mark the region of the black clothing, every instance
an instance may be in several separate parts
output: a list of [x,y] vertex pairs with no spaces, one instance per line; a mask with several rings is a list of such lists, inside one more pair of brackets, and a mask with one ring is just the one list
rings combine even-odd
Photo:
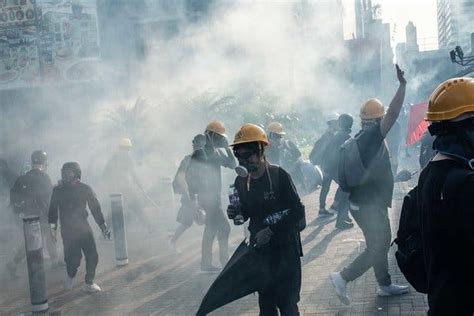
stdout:
[[433,148],[433,144],[435,137],[436,136],[429,135],[431,134],[427,131],[422,138],[420,144],[420,153],[419,160],[420,168],[423,169],[436,154],[436,152]]
[[[255,241],[255,235],[261,230],[266,227],[263,223],[264,218],[271,214],[286,209],[290,209],[290,214],[280,222],[271,227],[274,234],[271,239],[270,244],[271,247],[280,247],[287,244],[293,244],[300,245],[300,241],[299,232],[296,227],[299,220],[304,217],[304,208],[289,174],[279,166],[269,165],[268,170],[273,183],[271,184],[267,172],[257,179],[250,179],[249,192],[247,189],[247,178],[237,177],[235,181],[235,186],[238,192],[242,206],[241,211],[245,219],[250,219],[249,227],[251,244]],[[274,182],[278,181],[278,185]],[[277,181],[274,180],[278,177]]]
[[353,281],[363,274],[373,266],[376,279],[380,286],[387,286],[391,284],[391,278],[388,272],[388,262],[387,255],[390,247],[391,239],[391,231],[387,208],[384,208],[377,205],[362,205],[357,209],[351,205],[350,210],[351,214],[363,232],[366,244],[366,249],[347,267],[341,272],[341,276],[348,282]]
[[266,149],[265,154],[267,159],[271,164],[278,165],[282,166],[287,171],[294,169],[296,163],[301,156],[301,153],[295,143],[289,140],[281,139],[280,143],[276,145],[271,145]]
[[88,215],[86,208],[88,206],[96,222],[99,226],[105,223],[100,204],[92,188],[85,184],[80,182],[75,182],[75,183],[56,186],[53,190],[48,217],[50,224],[57,224],[59,213],[59,218],[61,226],[61,231],[64,238],[69,239],[81,234],[83,229],[88,228],[90,229],[87,219]]
[[44,172],[38,169],[32,169],[24,175],[19,177],[15,182],[10,192],[10,201],[17,213],[23,213],[26,215],[38,215],[43,223],[47,222],[47,212],[48,212],[52,189],[52,184],[49,176]]
[[282,315],[299,315],[297,304],[300,298],[301,276],[301,267],[300,256],[302,256],[302,250],[298,224],[299,220],[305,216],[304,209],[290,176],[285,170],[277,166],[269,165],[266,173],[257,179],[250,179],[249,184],[247,178],[237,177],[235,181],[235,186],[238,192],[241,204],[241,212],[245,219],[250,219],[249,229],[250,233],[250,243],[254,244],[257,233],[266,227],[263,222],[264,218],[271,214],[289,208],[289,214],[280,221],[270,227],[273,234],[268,244],[259,249],[263,259],[271,262],[273,280],[267,288],[259,292],[260,315],[278,315],[277,307]]
[[95,271],[98,261],[98,255],[92,230],[87,220],[88,214],[86,207],[88,206],[93,216],[96,223],[100,226],[105,223],[100,204],[92,188],[85,184],[78,181],[75,182],[56,186],[53,190],[48,217],[50,223],[56,225],[59,217],[64,248],[64,257],[69,277],[74,277],[80,264],[81,256],[81,251],[84,253],[86,262],[86,283],[92,284],[95,275]]
[[[19,177],[15,182],[10,192],[10,200],[16,213],[22,213],[25,215],[35,215],[40,216],[40,225],[44,243],[53,263],[58,260],[57,246],[53,239],[49,227],[47,214],[49,207],[52,189],[52,185],[49,175],[38,169],[32,169],[24,175]],[[13,261],[16,264],[20,263],[26,256],[23,240],[16,249]]]
[[329,192],[331,184],[334,179],[328,173],[324,172],[323,173],[323,177],[321,187],[319,194],[319,208],[321,209],[325,209],[326,207],[326,202],[327,196]]
[[77,239],[64,239],[64,255],[66,266],[67,273],[70,278],[75,277],[82,258],[82,251],[85,257],[86,269],[85,282],[88,284],[92,284],[95,277],[96,268],[99,260],[96,245],[92,231],[90,231],[81,238]]
[[461,164],[453,160],[431,161],[421,173],[418,185],[418,199],[421,215],[421,230],[424,256],[428,281],[428,293],[429,315],[472,315],[474,311],[473,291],[474,277],[474,272],[472,268],[474,264],[474,214],[473,209],[474,201],[472,193],[474,189],[474,177],[469,177],[457,191],[455,196],[446,199],[441,195],[448,174],[457,168],[461,168]]
[[268,285],[266,289],[258,292],[259,298],[258,297],[260,311],[260,315],[267,316],[278,316],[277,308],[279,309],[282,316],[290,316],[299,315],[298,303],[300,299],[301,281],[301,260],[297,249],[291,246],[283,248],[261,250],[267,254],[263,254],[262,258],[270,261],[271,273],[273,277],[273,281]]
[[353,188],[350,193],[350,201],[355,204],[360,205],[377,205],[382,208],[391,207],[394,183],[388,151],[384,136],[382,135],[379,124],[375,124],[367,129],[363,129],[355,136],[361,157],[363,163],[368,172],[368,176],[365,182],[361,185]]

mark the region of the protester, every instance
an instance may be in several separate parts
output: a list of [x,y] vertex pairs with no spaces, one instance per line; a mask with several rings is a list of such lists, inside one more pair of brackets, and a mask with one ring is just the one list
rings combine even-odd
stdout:
[[217,237],[219,245],[219,256],[221,265],[224,266],[228,260],[228,241],[230,230],[230,226],[224,213],[221,207],[221,198],[222,184],[221,167],[231,168],[232,170],[236,166],[234,157],[228,145],[224,124],[219,121],[213,121],[208,124],[205,131],[206,143],[202,150],[196,150],[192,155],[185,173],[185,177],[193,207],[195,209],[202,208],[206,212],[205,225],[202,242],[201,267],[201,272],[218,272],[219,268],[212,265],[212,248],[214,239]]
[[[244,124],[236,135],[232,147],[241,167],[245,168],[250,173],[245,177],[236,177],[235,184],[241,204],[239,209],[228,208],[228,216],[233,219],[238,211],[243,216],[245,221],[249,219],[250,243],[255,245],[259,252],[263,262],[268,262],[271,270],[272,280],[264,289],[258,291],[259,299],[260,315],[278,315],[277,307],[282,315],[299,315],[297,303],[300,299],[302,247],[299,232],[301,228],[300,224],[305,215],[303,206],[289,174],[281,167],[269,164],[265,157],[265,148],[268,144],[268,140],[264,130],[254,124]],[[287,209],[288,213],[278,222],[271,225],[265,224],[264,219],[268,216]]]
[[[10,192],[10,201],[15,213],[22,217],[31,215],[35,215],[40,217],[41,234],[42,236],[51,261],[51,267],[55,268],[63,265],[58,256],[56,244],[50,232],[47,217],[52,189],[52,184],[49,176],[46,172],[47,168],[47,153],[41,150],[36,150],[31,155],[31,162],[32,168],[24,175],[19,177],[15,182]],[[24,243],[22,239],[15,251],[14,259],[6,265],[11,276],[16,277],[16,271],[19,264],[25,259],[26,255]]]
[[143,201],[148,197],[140,180],[136,171],[135,163],[130,154],[133,145],[131,140],[128,138],[120,138],[117,152],[113,155],[107,163],[103,172],[103,176],[107,189],[108,194],[121,193],[123,197],[124,207],[126,214],[130,214],[129,211],[133,212],[142,225],[147,229],[148,233],[153,233],[153,228],[151,222],[145,212],[145,205]]
[[72,290],[74,283],[74,279],[81,261],[82,253],[84,253],[86,266],[85,282],[83,287],[83,291],[92,293],[101,291],[101,289],[94,281],[97,264],[99,259],[92,230],[87,220],[88,214],[86,207],[90,209],[95,221],[102,231],[104,238],[111,239],[111,234],[106,224],[102,213],[100,204],[94,192],[91,187],[81,182],[81,170],[78,162],[69,162],[64,164],[61,170],[61,181],[59,185],[54,188],[52,193],[48,216],[48,220],[51,227],[51,233],[55,239],[57,235],[58,220],[59,218],[64,249],[64,258],[66,263],[67,275],[65,281],[65,290]]
[[408,293],[408,287],[393,284],[388,269],[388,251],[390,247],[391,239],[390,221],[388,215],[388,208],[391,207],[394,183],[388,151],[385,140],[386,136],[398,118],[405,96],[406,82],[403,71],[396,65],[397,75],[400,85],[386,113],[382,103],[376,99],[370,99],[364,103],[360,111],[362,130],[354,137],[365,171],[364,181],[360,185],[350,188],[350,212],[364,234],[367,248],[348,266],[340,272],[334,272],[329,275],[338,296],[343,303],[351,304],[347,293],[347,283],[355,280],[371,268],[373,268],[379,287],[377,294],[381,296],[388,296]]
[[418,202],[421,215],[421,233],[425,266],[427,274],[429,315],[474,315],[474,291],[472,285],[474,281],[474,215],[473,211],[474,173],[474,79],[465,77],[447,80],[436,88],[430,98],[427,116],[427,120],[431,122],[429,129],[430,134],[435,137],[433,147],[437,153],[421,173],[418,184]]
[[335,147],[333,147],[334,137],[339,127],[338,119],[340,114],[332,113],[326,118],[327,129],[323,135],[316,141],[309,156],[311,162],[315,165],[319,165],[322,167],[323,175],[323,180],[319,196],[319,217],[326,217],[333,216],[334,213],[326,209],[326,200],[330,189],[331,183],[334,179],[334,175],[329,175],[326,164],[334,162],[335,161],[329,162],[328,152]]
[[170,246],[173,251],[177,251],[176,243],[178,240],[187,229],[191,227],[194,219],[195,213],[194,205],[191,200],[185,175],[191,158],[195,151],[202,150],[206,142],[205,135],[199,134],[193,138],[192,144],[193,148],[193,153],[185,156],[181,162],[174,178],[173,185],[174,192],[181,195],[181,206],[177,215],[177,221],[179,225],[174,234],[170,239]]

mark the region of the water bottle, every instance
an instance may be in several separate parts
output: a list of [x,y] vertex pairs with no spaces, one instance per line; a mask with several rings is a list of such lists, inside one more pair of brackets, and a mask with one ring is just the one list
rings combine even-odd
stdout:
[[238,211],[238,212],[233,219],[235,225],[242,225],[245,221],[243,215],[239,212],[241,207],[240,200],[237,189],[236,190],[235,185],[231,184],[229,187],[229,199],[230,207]]
[[263,223],[268,226],[270,226],[276,224],[289,214],[289,209],[287,209],[268,215],[263,221]]

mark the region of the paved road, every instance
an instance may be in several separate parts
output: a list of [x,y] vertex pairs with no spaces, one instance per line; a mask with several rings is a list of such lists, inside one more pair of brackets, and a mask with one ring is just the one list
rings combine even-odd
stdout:
[[[62,280],[65,274],[64,270],[47,271],[50,313],[59,315],[193,315],[207,289],[216,275],[199,274],[200,240],[203,227],[194,227],[181,239],[182,252],[176,255],[169,252],[167,248],[167,231],[162,226],[157,228],[157,233],[148,235],[140,229],[139,225],[132,225],[129,231],[129,249],[131,262],[127,267],[118,268],[114,266],[113,243],[99,239],[98,244],[100,259],[97,280],[104,292],[92,295],[83,294],[80,290],[84,274],[83,267],[77,278],[78,283],[73,291],[65,293],[62,289]],[[334,230],[334,218],[322,223],[314,221],[318,207],[317,202],[317,194],[303,199],[306,205],[309,225],[302,234],[305,255],[302,261],[303,267],[303,282],[301,294],[300,311],[305,315],[424,315],[427,309],[426,298],[412,289],[409,295],[391,298],[377,298],[376,293],[376,284],[372,270],[349,286],[352,305],[348,307],[343,306],[336,297],[328,278],[329,272],[341,269],[353,259],[365,246],[361,231],[357,228],[344,231]],[[29,294],[25,263],[20,270],[24,276],[12,281],[2,274],[0,300],[0,315],[29,313]],[[215,311],[212,315],[258,315],[257,298],[254,294]],[[402,193],[407,187],[397,186],[394,207],[390,212],[392,223],[392,232],[395,233]],[[394,282],[406,283],[396,265],[392,249],[390,255],[390,269]],[[234,228],[232,234],[233,250],[242,238],[242,231],[238,228]],[[4,264],[8,254],[5,249],[0,255],[0,264]],[[334,192],[333,188],[330,199]]]

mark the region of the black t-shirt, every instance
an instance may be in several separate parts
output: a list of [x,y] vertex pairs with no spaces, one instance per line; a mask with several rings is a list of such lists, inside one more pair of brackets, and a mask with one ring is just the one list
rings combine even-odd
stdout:
[[359,205],[377,205],[383,207],[391,207],[394,184],[394,182],[389,155],[385,139],[381,132],[379,124],[376,124],[365,130],[361,130],[355,137],[358,145],[362,161],[368,172],[368,178],[363,184],[352,189],[350,193],[350,201]]
[[60,185],[56,186],[53,190],[48,216],[49,223],[56,224],[59,216],[63,238],[71,238],[80,237],[82,233],[90,229],[87,219],[88,215],[86,208],[88,206],[97,224],[100,225],[104,223],[104,219],[99,202],[94,191],[86,184],[80,182],[76,183]]
[[270,242],[270,246],[278,246],[284,244],[292,244],[300,246],[300,240],[298,226],[298,222],[304,215],[304,208],[289,174],[279,166],[269,165],[268,172],[257,179],[251,179],[248,191],[247,187],[247,178],[237,177],[235,181],[235,186],[238,192],[242,207],[242,213],[245,219],[250,219],[249,227],[251,243],[253,242],[257,233],[266,227],[263,222],[264,218],[273,213],[287,209],[291,212],[280,222],[270,227],[274,234]]
[[450,199],[442,197],[443,188],[448,174],[456,168],[460,167],[458,163],[452,160],[431,161],[420,175],[418,186],[419,205],[421,213],[421,229],[425,261],[428,275],[428,298],[430,311],[437,315],[472,315],[474,311],[474,292],[473,288],[474,278],[474,177],[470,177],[457,190],[456,196]]

